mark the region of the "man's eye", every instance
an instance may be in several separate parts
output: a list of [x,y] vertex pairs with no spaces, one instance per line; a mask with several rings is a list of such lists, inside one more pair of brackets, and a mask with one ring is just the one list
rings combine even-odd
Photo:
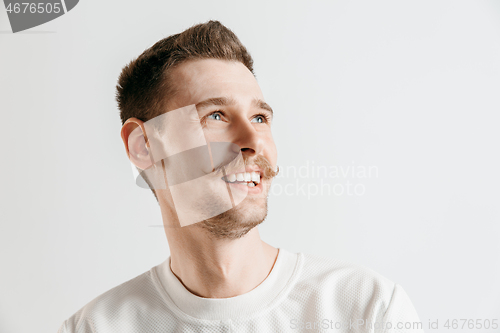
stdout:
[[221,113],[219,112],[215,112],[207,116],[208,119],[218,120],[222,120],[221,115]]
[[259,123],[263,123],[267,122],[267,118],[263,115],[258,115],[251,120],[253,122]]

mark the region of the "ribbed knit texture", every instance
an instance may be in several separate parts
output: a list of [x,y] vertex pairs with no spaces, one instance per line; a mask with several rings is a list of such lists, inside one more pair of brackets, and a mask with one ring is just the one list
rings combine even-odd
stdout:
[[[112,333],[225,332],[361,332],[365,333],[400,332],[423,332],[422,330],[405,328],[420,320],[410,300],[402,287],[367,268],[339,260],[329,260],[302,254],[296,254],[280,249],[275,265],[266,280],[250,292],[236,297],[221,299],[202,298],[192,294],[185,288],[170,270],[170,258],[161,264],[95,298],[62,324],[58,333]],[[391,324],[393,329],[388,330],[383,328]],[[403,325],[403,329],[397,329],[398,322]]]

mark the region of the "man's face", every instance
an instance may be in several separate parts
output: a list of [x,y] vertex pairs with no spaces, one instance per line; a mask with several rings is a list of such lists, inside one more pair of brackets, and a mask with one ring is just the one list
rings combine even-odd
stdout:
[[216,236],[234,238],[241,237],[252,228],[263,221],[267,214],[267,197],[272,179],[264,169],[274,170],[277,162],[277,152],[271,131],[272,111],[265,102],[261,91],[254,76],[242,63],[211,59],[184,62],[172,71],[171,78],[177,92],[168,103],[168,109],[173,110],[195,104],[205,137],[207,142],[229,142],[238,146],[247,165],[226,169],[226,177],[213,179],[218,182],[225,182],[233,191],[245,192],[246,198],[234,208],[215,217],[196,224],[207,229]]

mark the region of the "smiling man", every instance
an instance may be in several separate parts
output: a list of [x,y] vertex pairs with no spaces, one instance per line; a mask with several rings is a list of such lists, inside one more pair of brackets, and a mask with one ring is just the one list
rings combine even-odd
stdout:
[[64,322],[59,332],[84,333],[163,332],[284,332],[307,331],[366,332],[421,332],[421,324],[409,298],[401,287],[369,269],[338,260],[328,260],[275,248],[261,240],[257,226],[265,220],[267,213],[267,198],[273,177],[277,174],[277,152],[272,135],[273,110],[266,102],[253,73],[253,61],[246,49],[232,32],[217,21],[210,21],[159,41],[124,68],[118,82],[117,95],[123,127],[121,134],[128,157],[138,172],[138,183],[143,181],[153,192],[158,201],[171,254],[163,263],[97,297]]

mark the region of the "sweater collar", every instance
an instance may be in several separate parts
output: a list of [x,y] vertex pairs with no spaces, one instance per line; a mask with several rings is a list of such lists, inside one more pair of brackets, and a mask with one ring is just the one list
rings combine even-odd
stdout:
[[159,286],[164,292],[167,302],[171,302],[181,311],[191,317],[208,320],[216,320],[233,319],[237,317],[249,317],[271,306],[275,303],[286,293],[287,285],[289,285],[296,270],[299,255],[280,249],[275,263],[270,273],[264,281],[255,288],[244,294],[228,298],[205,298],[197,296],[188,291],[173,273],[170,268],[170,257],[161,264],[152,269],[152,276],[158,280]]

